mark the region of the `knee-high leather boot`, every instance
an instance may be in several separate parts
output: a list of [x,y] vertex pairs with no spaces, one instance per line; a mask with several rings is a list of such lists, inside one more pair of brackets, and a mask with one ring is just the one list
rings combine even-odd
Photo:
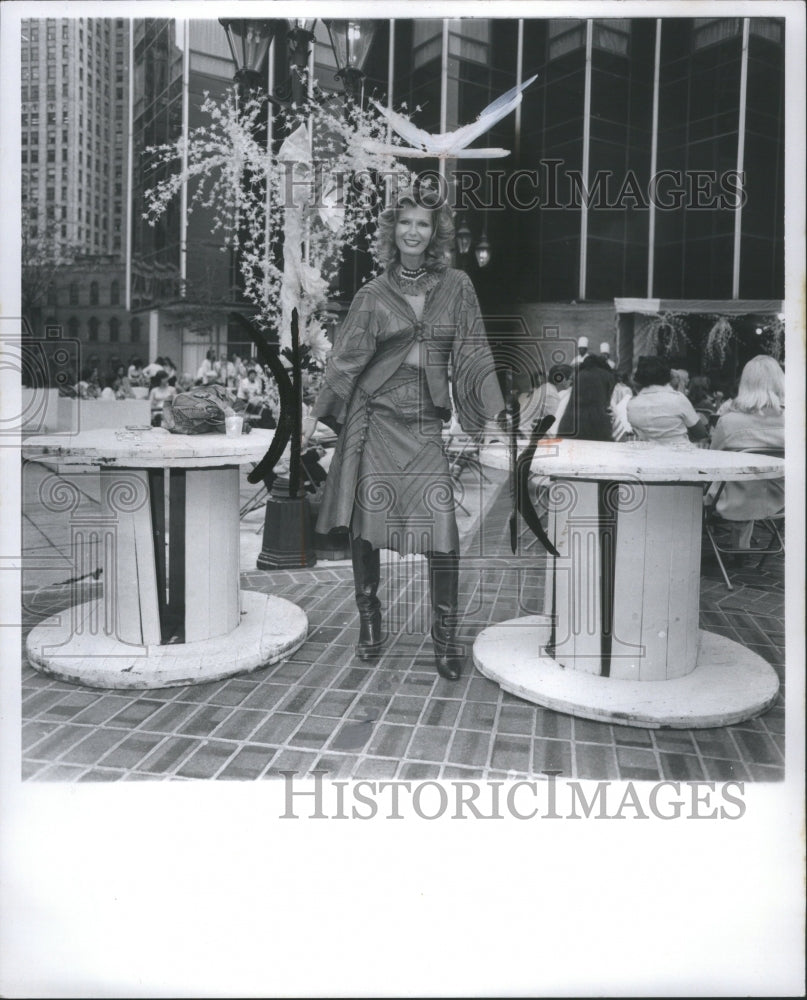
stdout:
[[383,642],[381,627],[382,623],[380,602],[377,596],[377,592],[380,581],[380,550],[374,549],[370,543],[364,539],[351,537],[351,552],[356,601],[359,612],[359,623],[360,629],[356,652],[359,659],[366,660],[376,658],[380,653]]
[[432,614],[432,635],[437,673],[449,680],[455,680],[460,677],[464,663],[464,647],[457,642],[459,558],[455,553],[431,553],[428,558],[429,579]]

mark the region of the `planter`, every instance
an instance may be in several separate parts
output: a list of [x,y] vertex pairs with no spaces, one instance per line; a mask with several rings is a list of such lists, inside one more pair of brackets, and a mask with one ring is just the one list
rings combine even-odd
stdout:
[[317,558],[313,544],[313,522],[308,498],[305,494],[295,497],[289,497],[289,482],[287,477],[278,477],[274,482],[271,493],[266,504],[262,548],[257,560],[257,568],[262,570],[303,568],[316,566]]

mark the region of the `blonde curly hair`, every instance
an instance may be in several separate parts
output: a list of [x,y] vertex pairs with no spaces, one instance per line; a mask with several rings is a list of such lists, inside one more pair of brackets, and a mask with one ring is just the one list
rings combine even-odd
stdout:
[[376,240],[376,251],[378,259],[386,271],[401,260],[395,240],[395,228],[402,211],[413,207],[422,208],[428,211],[432,220],[432,236],[425,255],[424,265],[430,272],[441,272],[448,267],[449,254],[454,238],[454,224],[451,210],[447,202],[429,188],[422,187],[406,191],[398,195],[393,204],[382,211],[379,216]]

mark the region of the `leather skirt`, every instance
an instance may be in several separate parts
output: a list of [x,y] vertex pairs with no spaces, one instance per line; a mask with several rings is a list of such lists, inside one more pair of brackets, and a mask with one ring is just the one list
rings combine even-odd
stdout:
[[387,548],[400,553],[459,552],[453,485],[442,441],[442,420],[431,399],[424,370],[404,363],[378,390],[370,394],[356,386],[329,470],[317,524],[318,533],[348,527],[354,537],[364,538],[376,548]]

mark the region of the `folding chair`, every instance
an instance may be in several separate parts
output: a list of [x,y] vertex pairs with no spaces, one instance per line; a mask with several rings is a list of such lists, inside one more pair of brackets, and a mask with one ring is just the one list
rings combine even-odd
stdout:
[[[726,533],[730,531],[731,527],[741,522],[723,517],[717,512],[717,503],[726,485],[725,480],[711,484],[715,491],[710,487],[704,497],[704,530],[710,542],[726,585],[729,590],[735,589],[730,580],[722,555],[731,555],[743,557],[759,554],[763,555],[756,568],[761,569],[768,556],[784,552],[784,539],[779,527],[784,521],[784,509],[773,511],[767,516],[754,519],[754,527],[761,526],[771,534],[767,546],[758,545],[747,548],[740,548],[725,542]],[[738,451],[784,458],[784,449],[772,448],[745,448]]]

